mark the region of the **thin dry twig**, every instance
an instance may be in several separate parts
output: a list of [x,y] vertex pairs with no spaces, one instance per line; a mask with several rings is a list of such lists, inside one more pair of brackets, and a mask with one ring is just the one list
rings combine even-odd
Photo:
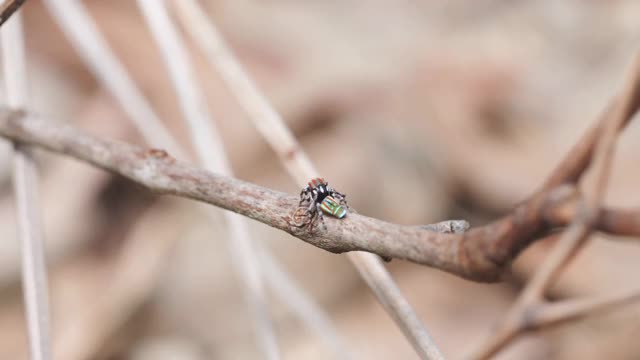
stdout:
[[261,266],[267,270],[271,279],[270,284],[276,294],[286,294],[289,298],[289,305],[295,313],[304,314],[302,318],[310,329],[315,332],[328,348],[333,351],[333,358],[346,360],[353,359],[349,347],[343,338],[338,333],[328,316],[325,316],[323,312],[317,310],[318,305],[305,293],[295,288],[290,288],[292,283],[289,278],[289,275],[279,266],[273,262],[273,257],[268,254],[264,254],[264,247],[257,246],[260,255]]
[[421,359],[445,359],[440,351],[436,346],[431,337],[410,304],[402,294],[399,288],[394,280],[381,262],[379,257],[371,254],[363,253],[350,253],[356,255],[349,258],[378,300],[383,307],[390,315],[402,331],[417,352]]
[[625,292],[620,293],[595,296],[583,299],[571,299],[557,303],[545,304],[539,308],[533,308],[528,311],[528,318],[526,327],[529,329],[537,329],[556,325],[588,315],[592,315],[596,313],[614,310],[621,306],[640,300],[640,289],[632,289]]
[[[249,115],[250,120],[275,151],[288,172],[302,188],[309,179],[319,174],[304,151],[280,116],[256,87],[229,50],[213,24],[206,17],[195,0],[173,2],[177,9],[184,26],[203,50],[214,68],[218,69],[229,87]],[[356,252],[347,254],[350,260],[381,303],[400,327],[421,357],[427,359],[442,359],[442,355],[408,302],[404,297],[379,258],[370,254]]]
[[[190,61],[188,55],[168,14],[164,1],[146,0],[139,0],[138,4],[164,59],[174,87],[180,101],[181,107],[200,161],[206,169],[229,176],[233,173],[226,157],[222,141],[205,105],[205,100],[194,78]],[[248,230],[248,225],[242,217],[231,212],[223,212],[231,235],[227,238],[232,257],[239,260],[233,262],[244,283],[247,298],[262,352],[266,358],[274,360],[281,358],[264,290],[263,277],[257,255]]]
[[[609,234],[623,236],[640,236],[640,212],[633,209],[602,209],[596,221],[595,228],[598,230]],[[569,199],[565,202],[556,204],[555,206],[549,208],[547,215],[547,221],[556,226],[566,226],[575,218],[580,210],[579,198],[575,197],[573,199]]]
[[[19,237],[22,244],[22,283],[29,337],[29,346],[32,359],[45,360],[50,358],[49,312],[48,297],[47,274],[44,251],[43,231],[39,212],[38,179],[36,164],[29,150],[19,143],[14,141],[13,182],[16,204]],[[22,24],[20,13],[16,13],[11,21],[1,30],[2,40],[2,57],[7,99],[7,105],[13,108],[22,109],[27,106],[27,76]]]
[[[123,106],[133,120],[139,131],[151,146],[167,149],[178,158],[184,159],[186,153],[179,145],[160,121],[147,101],[117,58],[109,48],[84,6],[76,1],[45,1],[55,19],[65,32],[72,44],[78,51],[95,75]],[[282,290],[291,291],[284,293],[276,290],[277,295],[294,310],[305,308],[304,312],[295,311],[297,315],[311,328],[320,328],[313,322],[321,317],[327,324],[329,318],[323,311],[281,267],[268,251],[262,253],[263,261],[272,265],[264,269],[270,286]],[[334,330],[334,334],[323,334],[323,338],[330,339],[338,337]],[[211,216],[218,217],[217,213],[211,212],[208,207],[205,212]],[[283,280],[289,281],[286,286],[274,282]],[[300,299],[307,299],[302,305],[294,302]],[[275,270],[279,275],[270,273]]]
[[5,0],[0,6],[0,26],[2,26],[20,7],[24,4],[26,0]]
[[163,147],[180,159],[186,159],[186,155],[181,150],[179,146],[135,84],[131,77],[109,46],[81,1],[73,0],[43,0],[44,4],[48,9],[53,18],[93,74],[118,101],[134,123],[147,143]]
[[[249,118],[280,158],[287,171],[294,179],[298,185],[305,184],[310,178],[319,175],[308,156],[300,147],[297,141],[286,124],[238,63],[215,27],[195,0],[188,0],[184,1],[171,1],[183,26],[206,55],[209,62],[217,70],[224,79],[226,84],[248,114]],[[277,134],[274,136],[264,136],[264,134]]]
[[[44,1],[51,13],[62,28],[73,45],[78,51],[94,74],[122,105],[132,118],[138,130],[149,144],[155,147],[166,149],[179,159],[184,159],[186,153],[163,125],[143,95],[107,44],[90,15],[82,4],[76,1],[68,0],[60,1]],[[325,323],[330,323],[329,317],[325,313],[282,268],[269,252],[265,251],[261,253],[264,263],[272,265],[265,268],[266,277],[271,287],[278,289],[275,293],[312,329],[327,328],[314,323],[315,319],[323,318]],[[324,339],[330,340],[338,336],[334,329],[332,334],[325,333],[321,334]],[[217,212],[212,212],[210,208],[206,208],[206,214],[217,218]],[[307,299],[303,304],[295,303],[300,299]],[[288,281],[286,286],[275,281]],[[305,309],[304,313],[296,310],[298,309]]]
[[[593,153],[593,157],[590,162],[585,161],[583,156],[576,169],[580,170],[573,174],[564,167],[560,167],[558,172],[563,174],[554,174],[548,184],[558,181],[565,175],[566,181],[575,182],[581,178],[576,173],[581,173],[589,166],[595,178],[592,182],[584,184],[584,197],[570,226],[562,235],[551,253],[536,272],[494,334],[479,349],[472,357],[479,359],[489,359],[520,334],[530,329],[558,323],[563,320],[562,316],[575,317],[575,313],[583,314],[586,309],[601,309],[603,306],[595,306],[587,300],[588,307],[583,303],[574,309],[568,304],[546,305],[544,299],[544,294],[553,283],[562,270],[587,240],[597,224],[606,187],[611,169],[614,150],[618,133],[631,118],[640,100],[640,55],[635,60],[621,99],[612,110],[608,110],[603,124],[597,127],[602,131],[591,151],[579,146],[578,159],[580,154]],[[542,320],[538,323],[531,319],[531,313],[535,308],[538,313],[547,314],[547,321]],[[587,135],[587,143],[593,137],[592,132]],[[633,295],[629,298],[634,299],[638,296]],[[545,310],[548,305],[552,310]]]
[[[86,291],[74,291],[73,302],[84,305],[75,307],[58,322],[56,329],[57,338],[54,354],[54,359],[79,360],[96,358],[96,352],[102,348],[105,341],[113,335],[146,301],[166,269],[166,259],[170,256],[175,245],[180,238],[180,229],[176,227],[176,214],[175,207],[170,211],[162,204],[156,204],[136,220],[135,226],[125,235],[124,245],[117,254],[101,264],[97,271],[95,262],[80,262],[76,265],[71,265],[54,274],[52,284],[55,294],[61,295],[66,287],[65,282],[73,281],[81,283],[73,286]],[[109,296],[86,294],[96,290],[96,281]],[[92,306],[85,306],[88,298]]]

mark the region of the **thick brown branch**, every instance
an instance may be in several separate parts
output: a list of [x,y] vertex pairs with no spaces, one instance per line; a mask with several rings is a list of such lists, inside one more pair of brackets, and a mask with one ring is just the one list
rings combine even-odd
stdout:
[[126,177],[157,193],[181,196],[209,203],[241,214],[287,232],[313,245],[335,253],[359,250],[372,252],[385,257],[403,259],[443,269],[459,275],[476,279],[492,279],[485,270],[476,271],[470,252],[460,247],[466,242],[463,236],[456,234],[440,234],[417,227],[396,225],[352,213],[343,220],[325,219],[326,229],[317,227],[312,231],[294,226],[293,216],[298,205],[299,198],[235,179],[214,174],[175,160],[162,150],[147,150],[128,144],[100,139],[86,134],[69,126],[55,124],[30,116],[3,109],[0,113],[0,135],[22,142],[42,147],[55,152],[66,154]]
[[550,254],[540,266],[502,322],[497,331],[479,349],[472,358],[487,359],[493,356],[517,336],[527,330],[530,325],[528,319],[531,311],[544,305],[544,293],[559,274],[587,240],[597,224],[601,213],[601,207],[610,173],[615,146],[619,131],[626,125],[635,113],[640,103],[640,57],[636,57],[622,96],[600,122],[599,130],[591,131],[574,149],[567,158],[554,173],[541,191],[542,195],[561,183],[564,175],[570,183],[581,178],[583,172],[590,166],[594,178],[593,182],[584,184],[584,197],[578,202],[579,206],[568,228],[562,235]]
[[476,281],[497,281],[508,263],[525,247],[548,228],[541,213],[532,213],[533,209],[543,209],[546,199],[540,199],[521,205],[510,214],[486,226],[476,228],[461,234],[439,234],[419,226],[405,226],[393,224],[353,213],[341,220],[326,218],[326,229],[320,226],[312,230],[294,226],[293,216],[298,204],[298,198],[228,177],[216,175],[190,165],[176,161],[162,150],[147,150],[128,144],[100,139],[86,134],[72,127],[7,110],[0,110],[0,135],[19,141],[42,147],[55,152],[66,154],[124,176],[158,193],[176,195],[209,203],[241,214],[287,232],[313,245],[335,253],[360,250],[375,253],[386,258],[403,259],[440,269]]
[[58,125],[43,121],[33,116],[25,116],[5,110],[0,115],[0,134],[15,140],[40,146],[52,151],[67,154],[100,167],[120,174],[158,193],[176,195],[206,202],[238,213],[290,233],[311,244],[336,253],[356,250],[369,251],[385,257],[404,259],[445,270],[475,280],[496,280],[500,270],[493,263],[488,262],[476,246],[478,237],[495,235],[482,230],[464,234],[439,234],[416,227],[396,225],[352,213],[341,221],[330,219],[325,220],[326,229],[317,229],[311,232],[308,228],[298,228],[292,225],[292,217],[299,203],[296,197],[231,178],[213,174],[192,166],[176,161],[160,150],[147,150],[127,144],[95,138],[68,126]]

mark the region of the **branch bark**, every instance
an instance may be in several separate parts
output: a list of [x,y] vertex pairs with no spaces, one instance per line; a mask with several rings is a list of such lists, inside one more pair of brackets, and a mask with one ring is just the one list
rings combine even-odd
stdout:
[[[594,306],[587,300],[588,306],[563,303],[551,305],[545,305],[544,296],[548,288],[553,284],[560,273],[588,240],[596,225],[600,216],[602,202],[610,174],[617,137],[621,129],[630,121],[640,102],[640,57],[636,57],[634,65],[626,81],[626,85],[621,97],[606,111],[603,119],[598,127],[598,133],[590,132],[585,139],[579,143],[574,157],[569,156],[547,183],[546,186],[553,186],[555,182],[562,181],[562,175],[571,182],[581,180],[585,194],[567,230],[560,235],[560,239],[544,262],[539,266],[536,272],[498,327],[497,331],[471,356],[475,359],[488,359],[492,357],[519,335],[532,328],[531,313],[539,308],[548,309],[563,309],[563,311],[551,311],[551,318],[570,319],[575,309],[597,309],[601,306]],[[585,183],[582,174],[589,167],[595,181]],[[573,160],[574,166],[565,165],[568,160]],[[591,146],[582,146],[586,142]],[[557,322],[550,319],[548,323]]]
[[[36,116],[0,108],[0,135],[8,138],[44,148],[57,153],[66,154],[104,169],[121,175],[159,194],[170,194],[205,202],[235,212],[284,231],[322,249],[336,253],[352,251],[366,251],[388,258],[402,259],[437,268],[474,281],[489,282],[498,281],[507,264],[537,236],[543,235],[550,227],[544,220],[539,228],[532,228],[538,220],[545,218],[543,212],[546,199],[535,199],[539,213],[530,213],[532,207],[529,202],[519,206],[510,214],[492,223],[461,234],[436,233],[419,226],[407,226],[394,224],[353,213],[341,220],[329,218],[325,219],[326,228],[317,227],[313,229],[296,227],[294,219],[299,199],[295,196],[275,191],[236,179],[214,174],[174,159],[163,150],[143,148],[120,142],[100,139],[69,126],[43,120]],[[610,211],[608,217],[616,217]],[[527,236],[518,240],[519,235]]]

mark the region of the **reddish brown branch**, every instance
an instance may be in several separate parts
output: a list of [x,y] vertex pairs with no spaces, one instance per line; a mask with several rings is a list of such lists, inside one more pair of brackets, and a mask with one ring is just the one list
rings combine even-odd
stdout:
[[[640,237],[640,209],[605,209],[600,210],[599,215],[595,218],[594,228],[595,230],[613,235]],[[555,202],[544,211],[546,219],[551,226],[562,227],[569,225],[579,211],[579,204],[581,200],[575,191],[572,195],[568,195],[567,198]]]
[[[533,328],[531,318],[534,311],[540,308],[548,310],[546,318],[548,323],[556,322],[560,319],[570,318],[585,309],[595,309],[600,307],[598,302],[577,305],[564,303],[549,305],[545,304],[544,295],[547,289],[552,285],[559,274],[587,240],[601,219],[601,206],[610,174],[615,146],[619,132],[629,121],[635,113],[640,103],[640,57],[636,58],[621,98],[606,113],[596,130],[592,130],[574,149],[552,176],[540,193],[544,194],[563,182],[563,176],[572,183],[581,178],[582,173],[591,165],[591,172],[594,176],[594,181],[586,183],[582,200],[573,196],[573,217],[567,230],[563,233],[550,254],[540,266],[494,334],[472,356],[477,359],[489,359],[520,334]],[[587,162],[585,158],[593,158]]]
[[356,250],[372,252],[385,257],[403,259],[440,269],[476,281],[497,281],[508,263],[538,235],[545,233],[548,227],[542,212],[546,200],[537,195],[533,200],[518,207],[510,214],[492,224],[474,229],[463,234],[438,234],[416,226],[401,226],[353,213],[342,221],[330,219],[326,220],[326,229],[310,231],[292,226],[292,216],[298,202],[296,197],[227,177],[216,175],[186,164],[175,161],[163,151],[152,151],[122,143],[100,139],[88,135],[71,127],[41,120],[34,116],[22,116],[18,113],[4,110],[0,112],[0,135],[69,155],[124,176],[158,193],[176,195],[206,202],[244,215],[287,232],[315,246],[337,253]]
[[[433,267],[476,281],[498,281],[508,264],[533,241],[548,232],[552,225],[546,213],[549,202],[557,198],[557,189],[548,186],[569,182],[584,170],[595,145],[593,132],[589,132],[570,153],[554,173],[545,187],[507,215],[485,226],[476,228],[462,234],[438,234],[417,226],[405,226],[392,224],[353,213],[341,221],[331,219],[326,222],[326,229],[312,231],[294,226],[292,217],[298,202],[297,198],[238,180],[213,174],[174,160],[161,151],[150,151],[126,144],[95,138],[70,127],[40,120],[33,116],[25,116],[5,109],[0,112],[0,135],[69,155],[122,175],[158,193],[171,194],[206,202],[241,214],[287,232],[313,245],[332,252],[363,251],[371,252],[386,258],[403,259]],[[624,124],[636,112],[640,102],[636,91],[628,91],[623,110],[616,111],[617,116],[624,116]],[[610,227],[617,223],[616,215],[608,212],[606,225]],[[628,219],[618,222],[628,226]]]

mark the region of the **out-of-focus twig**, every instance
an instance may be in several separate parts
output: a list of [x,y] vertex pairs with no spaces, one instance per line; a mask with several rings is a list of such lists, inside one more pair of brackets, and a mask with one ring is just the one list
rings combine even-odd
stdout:
[[431,337],[406,298],[402,294],[398,286],[384,266],[379,257],[368,253],[350,253],[350,260],[383,307],[389,314],[399,327],[417,352],[421,359],[445,359],[440,351],[431,338]]
[[54,19],[91,71],[118,101],[134,123],[147,143],[161,146],[171,152],[176,158],[185,159],[185,154],[183,154],[179,146],[137,87],[124,67],[110,48],[87,11],[82,1],[74,0],[44,0],[43,2],[48,9]]
[[[252,122],[275,151],[288,172],[294,179],[298,185],[306,184],[310,177],[317,176],[318,174],[310,159],[300,146],[288,127],[278,113],[261,93],[228,49],[222,37],[195,0],[172,1],[173,6],[184,27],[198,45],[202,49],[211,65],[216,69],[225,80],[226,84],[249,115]],[[264,134],[275,134],[272,136],[264,136]]]
[[[225,44],[212,22],[207,19],[195,0],[173,1],[184,26],[204,51],[213,67],[218,69],[228,86],[249,115],[249,117],[260,133],[277,153],[283,165],[299,186],[303,187],[309,179],[317,176],[318,172],[283,120],[249,78]],[[408,302],[404,297],[379,258],[371,254],[354,252],[347,255],[350,260],[381,303],[400,327],[423,359],[441,359],[442,355]]]
[[[138,4],[165,61],[167,69],[177,94],[188,129],[200,161],[206,169],[229,176],[233,173],[226,157],[224,146],[205,104],[205,100],[195,80],[187,53],[167,12],[164,1],[148,0],[138,0]],[[263,275],[260,269],[260,263],[249,234],[248,225],[242,217],[231,212],[223,212],[232,237],[227,237],[232,257],[238,261],[232,261],[241,277],[262,353],[268,359],[275,360],[280,358],[278,345],[265,294]]]
[[24,4],[26,0],[5,0],[0,6],[0,26],[2,26],[20,7]]
[[[551,227],[566,227],[577,217],[581,210],[584,200],[580,191],[572,184],[565,184],[555,188],[546,195],[546,200],[542,201],[544,203],[542,212],[546,223]],[[593,226],[595,230],[612,235],[634,237],[640,237],[640,209],[628,208],[600,208],[599,213],[594,220]]]
[[[532,328],[530,316],[532,309],[541,308],[540,312],[547,315],[547,321],[541,321],[536,327],[558,323],[561,319],[573,316],[578,311],[581,315],[587,308],[599,309],[603,306],[569,305],[562,304],[544,305],[544,295],[555,279],[588,238],[597,224],[606,187],[611,169],[616,140],[620,129],[629,121],[634,109],[640,101],[640,56],[638,56],[627,79],[627,83],[623,93],[613,109],[608,111],[605,121],[599,128],[601,130],[593,151],[593,157],[590,163],[590,170],[594,177],[593,181],[584,184],[584,197],[577,213],[567,230],[560,236],[560,240],[529,282],[497,330],[479,349],[472,357],[479,359],[489,359],[521,333]],[[568,181],[577,181],[580,177],[568,176]],[[545,306],[552,306],[551,310],[545,310]],[[635,299],[638,295],[633,295],[629,298]],[[570,171],[562,170],[566,175]],[[558,308],[564,309],[559,313]]]
[[[74,0],[62,0],[60,1],[44,1],[51,13],[64,31],[71,42],[97,77],[121,104],[131,117],[138,130],[150,145],[155,147],[166,149],[179,159],[184,159],[186,153],[164,127],[150,105],[107,44],[90,15],[82,4]],[[273,288],[279,289],[276,293],[310,328],[319,328],[314,323],[315,319],[322,318],[325,324],[329,322],[329,318],[322,310],[304,291],[281,267],[271,254],[265,250],[261,255],[266,263],[271,265],[264,268],[266,278]],[[205,208],[207,215],[217,218],[218,213],[209,208]],[[324,339],[331,339],[337,337],[335,330],[333,334],[323,334]],[[299,304],[294,302],[301,299],[306,299],[305,303]],[[287,284],[276,284],[275,281],[287,281]],[[305,312],[295,311],[297,309],[305,309]],[[277,274],[269,274],[272,270]]]
[[632,289],[619,293],[595,296],[587,298],[574,299],[570,299],[556,303],[544,304],[540,306],[529,309],[528,313],[526,329],[535,329],[547,327],[563,323],[583,316],[595,314],[594,313],[614,310],[620,306],[640,300],[640,290],[636,289]]
[[333,351],[334,359],[352,359],[351,352],[345,341],[338,333],[330,319],[321,312],[316,309],[318,305],[305,293],[295,288],[291,288],[292,284],[287,273],[273,261],[273,257],[264,253],[264,247],[257,246],[260,257],[261,265],[268,273],[271,278],[269,282],[275,293],[281,296],[287,296],[288,306],[292,307],[292,311],[300,315],[308,327],[318,335],[320,339],[324,341],[327,347]]
[[[78,264],[68,264],[52,275],[53,294],[60,296],[68,286],[68,281],[73,281],[74,290],[71,304],[60,304],[62,317],[55,328],[57,340],[54,347],[54,359],[82,360],[95,358],[107,339],[113,336],[115,331],[123,326],[127,321],[145,302],[157,286],[158,281],[166,270],[166,261],[180,236],[181,228],[175,226],[180,215],[175,207],[170,210],[160,201],[136,220],[135,226],[126,234],[126,241],[116,255],[98,265],[94,262],[79,261]],[[98,287],[102,287],[99,294],[91,294]],[[85,306],[89,300],[91,306]]]
[[[17,214],[19,239],[22,243],[22,283],[28,328],[31,358],[37,360],[45,360],[50,358],[49,314],[47,276],[44,251],[43,231],[39,211],[40,202],[38,194],[38,178],[36,165],[29,149],[18,142],[14,142],[13,180]],[[19,109],[24,109],[27,105],[27,74],[22,23],[20,13],[15,13],[12,20],[1,29],[3,70],[8,106]],[[16,11],[20,4],[14,5]]]

